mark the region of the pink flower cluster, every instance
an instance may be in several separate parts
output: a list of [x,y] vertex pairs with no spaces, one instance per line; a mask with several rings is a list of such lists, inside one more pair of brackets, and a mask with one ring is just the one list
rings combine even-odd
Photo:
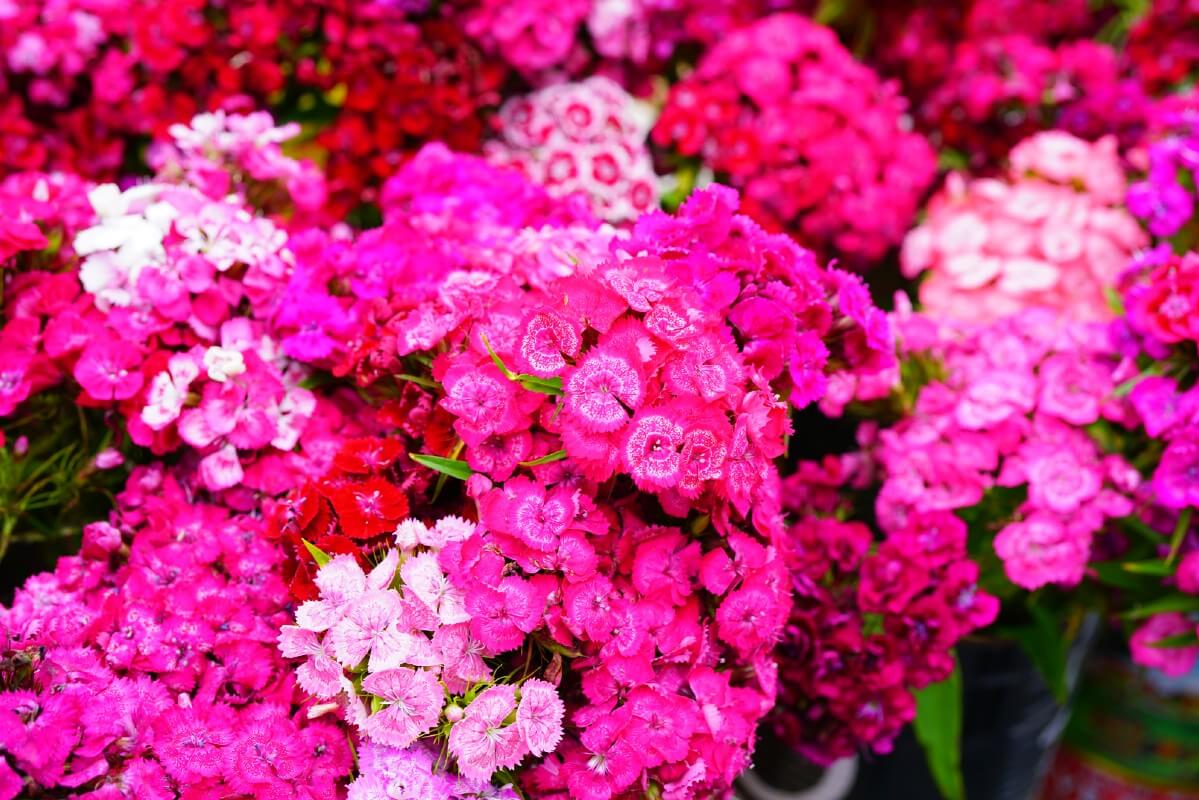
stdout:
[[790,483],[786,501],[804,516],[789,530],[787,559],[795,601],[778,653],[780,697],[769,721],[782,738],[811,760],[824,763],[851,755],[861,746],[888,753],[896,735],[917,714],[913,692],[948,677],[954,667],[953,646],[964,636],[993,622],[1000,601],[978,589],[979,567],[966,556],[966,524],[948,512],[915,513],[876,546],[870,528],[859,522],[812,515],[807,482],[819,469],[802,470]]
[[579,191],[588,197],[596,215],[610,222],[629,221],[658,206],[658,187],[646,141],[651,125],[650,110],[637,102],[617,84],[605,77],[592,77],[582,82],[556,85],[506,101],[498,116],[500,138],[485,145],[485,152],[493,163],[515,166],[555,197]]
[[[1191,176],[1199,163],[1196,152],[1199,141],[1199,109],[1194,108],[1194,96],[1180,96],[1156,105],[1149,121],[1154,139],[1149,142],[1145,152],[1136,154],[1144,162],[1145,178],[1131,185],[1127,194],[1128,210],[1143,222],[1153,236],[1160,238],[1190,235],[1183,230],[1195,215],[1195,193]],[[1194,241],[1183,241],[1185,246]]]
[[902,254],[903,270],[910,278],[926,273],[919,289],[922,306],[931,313],[959,321],[993,321],[1035,305],[1054,309],[1067,318],[1094,321],[1112,317],[1104,291],[1112,286],[1133,252],[1146,243],[1146,237],[1132,217],[1120,207],[1126,185],[1113,138],[1090,144],[1058,130],[1029,137],[1012,151],[1006,178],[969,180],[952,174],[945,189],[930,202],[925,222],[906,237]]
[[231,114],[218,111],[196,116],[188,125],[176,124],[169,128],[171,140],[154,142],[148,154],[148,161],[161,177],[191,184],[208,197],[218,201],[234,191],[246,202],[251,195],[260,208],[271,200],[289,202],[298,210],[312,214],[322,211],[326,200],[325,178],[312,162],[296,160],[283,154],[281,145],[299,135],[301,129],[298,123],[277,126],[269,113]]
[[1199,303],[1199,256],[1191,252],[1180,258],[1158,248],[1135,262],[1123,279],[1126,316],[1112,327],[1126,344],[1127,370],[1134,375],[1128,398],[1145,433],[1156,442],[1166,443],[1154,467],[1150,486],[1154,501],[1171,510],[1199,507],[1199,419],[1199,389],[1188,385],[1195,370],[1194,358],[1179,346],[1199,341],[1199,327],[1195,318]]
[[904,129],[906,104],[893,84],[885,83],[841,46],[832,31],[793,13],[768,16],[723,38],[703,56],[693,73],[674,86],[652,136],[657,143],[696,158],[744,194],[747,212],[769,228],[790,231],[803,244],[863,268],[900,242],[936,172],[935,155],[923,138]]
[[[736,193],[717,186],[693,196],[676,216],[644,214],[625,237],[614,238],[571,198],[555,202],[514,173],[431,146],[383,190],[385,224],[344,249],[332,241],[324,259],[356,298],[331,297],[358,326],[335,361],[370,392],[426,392],[436,405],[398,423],[425,451],[387,470],[390,482],[413,489],[412,512],[442,518],[446,507],[479,519],[472,535],[440,537],[415,521],[398,526],[402,559],[371,550],[369,570],[348,555],[337,556],[317,572],[318,599],[299,608],[298,626],[285,634],[285,653],[306,656],[302,682],[316,693],[353,695],[350,716],[377,745],[422,748],[417,739],[442,739],[463,779],[515,776],[540,797],[624,798],[646,785],[684,797],[725,790],[748,761],[757,724],[773,703],[772,651],[790,607],[782,559],[776,467],[790,429],[786,398],[799,407],[821,400],[833,376],[871,379],[896,369],[890,327],[858,277],[818,267],[812,255],[736,213]],[[304,493],[295,499],[295,525],[341,548],[380,533],[399,500],[372,479],[321,486],[341,524],[331,527],[325,506]],[[553,718],[560,697],[562,740],[545,724],[542,738],[521,733],[522,704],[536,703]],[[468,476],[465,495],[433,488],[435,469]],[[386,460],[380,446],[356,445],[356,459]],[[432,507],[425,491],[444,492]],[[401,397],[402,408],[426,408]]]
[[910,412],[895,425],[879,430],[871,451],[882,473],[877,503],[878,520],[886,532],[907,528],[914,513],[953,510],[970,519],[973,509],[985,504],[984,524],[998,526],[993,546],[1012,582],[1029,590],[1048,584],[1074,586],[1084,577],[1093,538],[1110,518],[1126,516],[1134,509],[1130,495],[1140,483],[1138,473],[1118,455],[1106,455],[1087,433],[1086,427],[1103,419],[1124,422],[1126,410],[1111,397],[1116,357],[1102,326],[1059,326],[1049,311],[1026,311],[985,326],[939,324],[934,318],[898,315],[901,347],[908,356],[933,361],[936,377],[920,388]]
[[488,783],[452,775],[439,768],[439,755],[432,746],[424,743],[401,749],[365,741],[357,751],[359,775],[348,786],[347,800],[394,800],[424,800],[431,797],[440,800],[519,800],[519,795],[509,786],[498,788]]
[[293,673],[272,646],[280,624],[287,620],[288,593],[277,571],[282,554],[262,537],[262,521],[216,504],[189,499],[196,489],[180,482],[175,473],[157,465],[135,470],[111,520],[92,523],[84,532],[81,555],[62,558],[54,572],[36,576],[18,591],[11,607],[1,611],[4,691],[0,693],[0,798],[18,798],[43,790],[96,800],[190,798],[332,796],[351,769],[351,754],[340,727],[303,712]]

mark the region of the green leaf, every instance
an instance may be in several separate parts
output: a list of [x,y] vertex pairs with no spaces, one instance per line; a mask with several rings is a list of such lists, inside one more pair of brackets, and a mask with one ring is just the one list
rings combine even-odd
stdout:
[[1127,572],[1138,575],[1143,575],[1161,577],[1172,574],[1174,570],[1172,566],[1165,561],[1157,559],[1126,562],[1120,567]]
[[1052,612],[1033,600],[1028,604],[1032,620],[1031,624],[1005,629],[1005,633],[1014,638],[1043,677],[1047,686],[1059,703],[1065,703],[1068,695],[1066,675],[1069,642],[1064,634],[1065,627]]
[[324,566],[331,561],[331,556],[307,540],[302,538],[303,544],[319,568]]
[[1199,644],[1199,639],[1194,631],[1190,631],[1183,633],[1174,635],[1154,641],[1149,646],[1156,648],[1169,649],[1191,647]]
[[1123,300],[1122,296],[1111,286],[1105,286],[1104,292],[1107,303],[1114,316],[1118,317],[1122,317],[1125,312]]
[[408,382],[428,388],[435,389],[440,389],[441,385],[437,382],[429,378],[408,374],[398,374],[395,379]]
[[944,681],[927,686],[916,693],[917,713],[913,726],[915,734],[925,753],[929,769],[943,797],[947,800],[965,800],[965,788],[961,768],[962,692],[961,670],[955,665],[953,673]]
[[563,386],[561,377],[545,378],[523,373],[519,374],[512,372],[493,349],[485,334],[481,334],[481,339],[491,359],[496,366],[507,379],[518,383],[527,390],[550,395],[563,395]]
[[491,346],[486,334],[480,334],[481,339],[491,359],[504,376],[510,380],[514,380],[517,376],[503,362]]
[[553,377],[548,379],[526,374],[520,374],[513,377],[524,389],[549,395],[563,395],[563,385],[561,377]]
[[1092,571],[1101,583],[1125,589],[1139,590],[1158,586],[1161,582],[1155,577],[1131,573],[1124,568],[1125,564],[1113,561],[1107,562],[1093,562],[1088,565],[1088,570]]
[[1163,366],[1159,364],[1154,364],[1139,374],[1127,380],[1115,387],[1113,391],[1113,395],[1118,398],[1127,396],[1138,384],[1147,378],[1153,376],[1161,375],[1164,370]]
[[528,467],[537,466],[565,459],[567,456],[565,449],[561,449],[553,452],[541,457],[527,461],[519,462],[519,466]]
[[1173,564],[1178,554],[1185,536],[1189,529],[1192,515],[1192,508],[1188,506],[1183,509],[1180,513],[1172,536],[1169,554],[1166,560],[1167,564]]
[[1137,606],[1121,615],[1127,620],[1142,619],[1162,613],[1199,611],[1199,597],[1178,594],[1164,597],[1152,602]]
[[408,455],[413,461],[443,474],[462,480],[466,480],[473,474],[473,470],[464,461],[431,455],[418,453]]
[[1163,535],[1154,529],[1142,520],[1134,516],[1127,516],[1116,520],[1118,524],[1128,532],[1136,535],[1145,540],[1150,544],[1155,546],[1161,543]]

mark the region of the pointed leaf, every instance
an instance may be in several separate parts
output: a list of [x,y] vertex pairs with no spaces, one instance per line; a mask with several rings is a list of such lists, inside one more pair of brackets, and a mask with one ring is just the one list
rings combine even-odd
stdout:
[[1168,649],[1191,647],[1199,644],[1199,638],[1193,630],[1188,632],[1174,635],[1157,640],[1149,644],[1150,647]]
[[448,458],[418,453],[408,455],[413,461],[443,474],[462,480],[466,480],[473,474],[473,470],[464,461]]
[[520,466],[527,467],[537,466],[565,459],[567,456],[565,449],[561,449],[541,457],[527,461],[519,462]]
[[318,567],[322,567],[331,561],[331,556],[307,540],[302,538],[302,542],[308,552],[312,557]]
[[960,668],[956,664],[953,673],[944,681],[930,685],[916,693],[917,715],[913,725],[915,734],[924,751],[930,772],[945,800],[965,800],[965,789],[961,766],[962,684]]
[[1124,613],[1123,617],[1130,620],[1141,619],[1163,613],[1180,612],[1186,613],[1199,611],[1199,597],[1183,595],[1178,594],[1165,597],[1152,602],[1140,605]]
[[561,377],[543,378],[526,374],[520,374],[513,378],[525,389],[531,391],[549,395],[563,395],[563,383]]

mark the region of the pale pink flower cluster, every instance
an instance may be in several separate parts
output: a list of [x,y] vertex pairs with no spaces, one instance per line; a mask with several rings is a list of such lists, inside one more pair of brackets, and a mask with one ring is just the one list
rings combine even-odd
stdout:
[[501,138],[486,145],[487,156],[496,164],[516,166],[555,197],[581,191],[588,198],[596,215],[610,222],[630,220],[658,205],[658,186],[646,140],[652,123],[651,112],[614,82],[598,75],[578,83],[558,84],[506,102],[499,114]]
[[169,127],[171,140],[153,143],[148,153],[148,162],[162,175],[180,176],[212,198],[219,199],[233,191],[244,195],[247,187],[253,184],[280,183],[297,207],[305,212],[315,212],[323,207],[327,198],[324,176],[314,163],[290,158],[282,153],[281,144],[300,135],[300,124],[294,123],[277,126],[269,113],[231,114],[219,110],[197,115],[188,125],[176,124]]
[[921,304],[931,313],[958,320],[990,321],[1035,305],[1051,308],[1066,317],[1082,320],[1103,320],[1113,316],[1104,293],[1124,268],[1131,254],[1148,242],[1135,220],[1121,207],[1125,184],[1113,136],[1092,144],[1055,130],[1028,138],[1012,151],[1008,173],[1004,177],[970,180],[959,174],[950,175],[943,191],[929,203],[926,222],[909,234],[902,249],[902,269],[908,277],[924,276],[920,289]]
[[439,553],[447,544],[465,542],[475,535],[475,525],[456,517],[445,517],[430,527],[413,518],[402,521],[395,531],[396,545],[367,573],[352,555],[333,556],[314,577],[320,596],[298,606],[295,625],[284,626],[278,639],[284,657],[306,659],[296,670],[300,687],[319,699],[337,698],[346,705],[346,715],[367,741],[402,750],[434,736],[446,744],[463,779],[487,782],[496,771],[515,767],[531,754],[537,756],[553,751],[562,737],[565,708],[553,684],[524,674],[516,681],[493,674],[484,657],[492,654],[474,637],[464,592],[452,583]]

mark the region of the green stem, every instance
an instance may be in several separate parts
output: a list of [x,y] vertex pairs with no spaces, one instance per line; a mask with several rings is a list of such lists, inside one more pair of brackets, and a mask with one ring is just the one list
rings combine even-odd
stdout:
[[15,514],[6,514],[4,518],[3,524],[0,528],[0,561],[2,561],[6,554],[12,540],[12,536],[19,519],[19,515]]
[[1172,536],[1171,541],[1169,554],[1166,561],[1167,565],[1172,564],[1177,556],[1182,544],[1184,538],[1189,529],[1192,512],[1192,508],[1188,507],[1181,511]]

